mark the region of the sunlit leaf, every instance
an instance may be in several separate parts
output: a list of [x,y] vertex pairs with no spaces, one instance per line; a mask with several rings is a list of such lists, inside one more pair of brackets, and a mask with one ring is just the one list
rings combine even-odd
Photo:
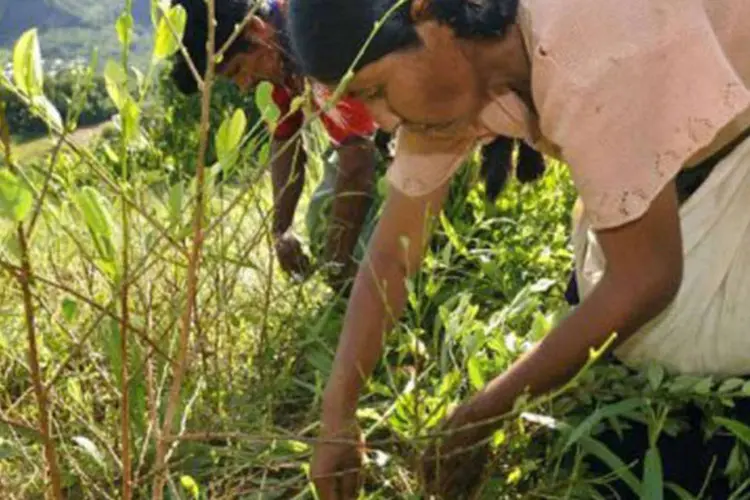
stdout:
[[6,169],[0,170],[0,216],[14,222],[20,222],[24,220],[31,210],[33,203],[33,197],[31,192],[19,178]]
[[182,40],[187,19],[186,11],[180,4],[172,7],[159,19],[155,37],[154,47],[152,59],[155,62],[161,61],[174,55],[179,48],[180,40]]
[[273,90],[272,84],[268,82],[262,82],[256,87],[254,95],[256,106],[261,113],[268,126],[274,129],[281,115],[280,110],[273,100],[272,96]]
[[80,192],[77,197],[78,206],[84,216],[85,221],[87,225],[95,234],[110,237],[113,231],[113,224],[111,215],[108,210],[101,194],[90,186],[85,186]]
[[233,114],[222,122],[216,135],[215,142],[217,155],[219,161],[225,168],[235,163],[239,147],[247,125],[247,120],[244,112],[238,108]]
[[186,475],[180,476],[180,484],[190,493],[194,500],[198,499],[200,495],[199,487],[197,483],[192,477]]
[[106,89],[109,96],[119,111],[121,110],[127,96],[127,90],[126,86],[127,82],[127,76],[121,65],[112,60],[108,60],[105,64],[104,75]]
[[82,392],[80,384],[77,379],[72,378],[67,379],[67,386],[68,394],[72,400],[82,406],[83,402]]
[[39,95],[31,98],[32,105],[37,109],[46,122],[50,124],[52,128],[58,131],[62,130],[63,124],[62,118],[60,113],[52,102],[44,95]]
[[132,40],[133,26],[134,23],[132,15],[128,12],[122,12],[116,22],[115,27],[120,44],[124,47],[129,46]]
[[32,97],[42,95],[43,91],[43,71],[41,57],[41,52],[39,44],[37,30],[34,28],[23,33],[14,46],[13,55],[13,76],[16,86],[25,94]]
[[481,371],[480,364],[477,358],[473,356],[467,363],[467,367],[469,379],[472,386],[475,390],[478,390],[485,386],[485,381]]

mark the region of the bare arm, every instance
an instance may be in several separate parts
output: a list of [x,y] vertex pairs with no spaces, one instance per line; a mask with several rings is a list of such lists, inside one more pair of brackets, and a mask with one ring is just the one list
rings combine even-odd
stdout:
[[600,282],[582,304],[525,356],[514,364],[509,370],[492,381],[469,405],[468,420],[475,421],[492,418],[511,410],[515,400],[527,389],[533,394],[543,393],[569,380],[587,361],[590,348],[598,348],[607,341],[612,333],[618,332],[616,343],[624,341],[646,323],[665,309],[677,293],[682,277],[683,258],[677,199],[674,184],[670,183],[654,201],[644,217],[626,226],[599,232],[598,236],[608,263],[605,273]]
[[382,352],[383,334],[391,329],[395,321],[402,313],[406,296],[404,279],[417,271],[420,265],[431,219],[440,210],[447,191],[447,185],[438,191],[422,198],[409,198],[392,187],[388,193],[382,215],[369,244],[368,252],[357,274],[347,310],[337,352],[323,401],[323,420],[331,424],[340,424],[352,418],[363,383],[372,372]]
[[273,139],[271,143],[271,157],[274,158],[271,167],[274,202],[274,210],[273,231],[274,235],[281,235],[287,232],[291,226],[299,199],[304,186],[306,157],[301,138],[295,138],[290,145],[286,142]]
[[352,256],[370,205],[375,176],[375,147],[369,139],[355,138],[338,147],[339,167],[335,188],[335,196],[331,209],[331,216],[328,226],[326,242],[326,260],[334,262],[343,266],[335,278],[339,280],[348,279],[354,271]]

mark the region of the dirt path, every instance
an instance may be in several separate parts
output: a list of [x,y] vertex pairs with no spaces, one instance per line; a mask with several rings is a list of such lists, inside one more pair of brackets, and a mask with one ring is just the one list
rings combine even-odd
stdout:
[[[14,147],[14,156],[17,161],[28,161],[47,153],[54,147],[55,139],[48,136],[16,144]],[[86,145],[101,134],[101,133],[111,122],[109,120],[93,126],[78,129],[69,135],[73,141],[81,145]]]

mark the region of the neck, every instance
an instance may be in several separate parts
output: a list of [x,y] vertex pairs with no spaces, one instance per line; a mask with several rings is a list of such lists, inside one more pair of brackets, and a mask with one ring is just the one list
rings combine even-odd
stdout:
[[530,76],[531,70],[528,56],[521,31],[518,25],[512,25],[503,39],[485,40],[465,40],[465,44],[469,45],[468,50],[478,74],[480,81],[485,82],[487,93],[500,94],[511,90],[523,95],[530,95]]

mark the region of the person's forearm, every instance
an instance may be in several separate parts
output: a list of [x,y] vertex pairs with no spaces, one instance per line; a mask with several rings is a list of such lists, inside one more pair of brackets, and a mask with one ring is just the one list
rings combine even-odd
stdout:
[[331,209],[331,217],[327,233],[326,248],[326,260],[349,266],[354,265],[350,259],[355,247],[370,204],[375,174],[375,164],[374,147],[370,141],[358,140],[357,142],[348,144],[339,148],[339,171],[336,179],[335,196]]
[[306,156],[300,139],[295,139],[291,145],[283,141],[272,140],[271,146],[272,170],[272,180],[274,203],[273,233],[277,235],[285,233],[291,226],[294,216],[304,185]]
[[375,256],[366,258],[357,275],[350,299],[332,371],[326,388],[323,411],[328,417],[347,419],[354,415],[358,397],[364,382],[372,372],[382,352],[384,332],[388,332],[402,312],[405,304],[406,296],[404,281],[406,273],[403,267],[397,263],[397,259],[381,258]]
[[506,372],[489,383],[484,390],[473,398],[472,421],[492,419],[510,411],[518,397],[527,392],[533,396],[543,394],[564,384],[572,378],[588,361],[591,348],[599,348],[607,342],[613,333],[617,332],[616,345],[625,340],[647,322],[666,308],[675,293],[672,289],[655,287],[650,293],[642,290],[622,290],[621,281],[605,275],[599,285],[594,289],[589,297],[528,353],[520,359]]

